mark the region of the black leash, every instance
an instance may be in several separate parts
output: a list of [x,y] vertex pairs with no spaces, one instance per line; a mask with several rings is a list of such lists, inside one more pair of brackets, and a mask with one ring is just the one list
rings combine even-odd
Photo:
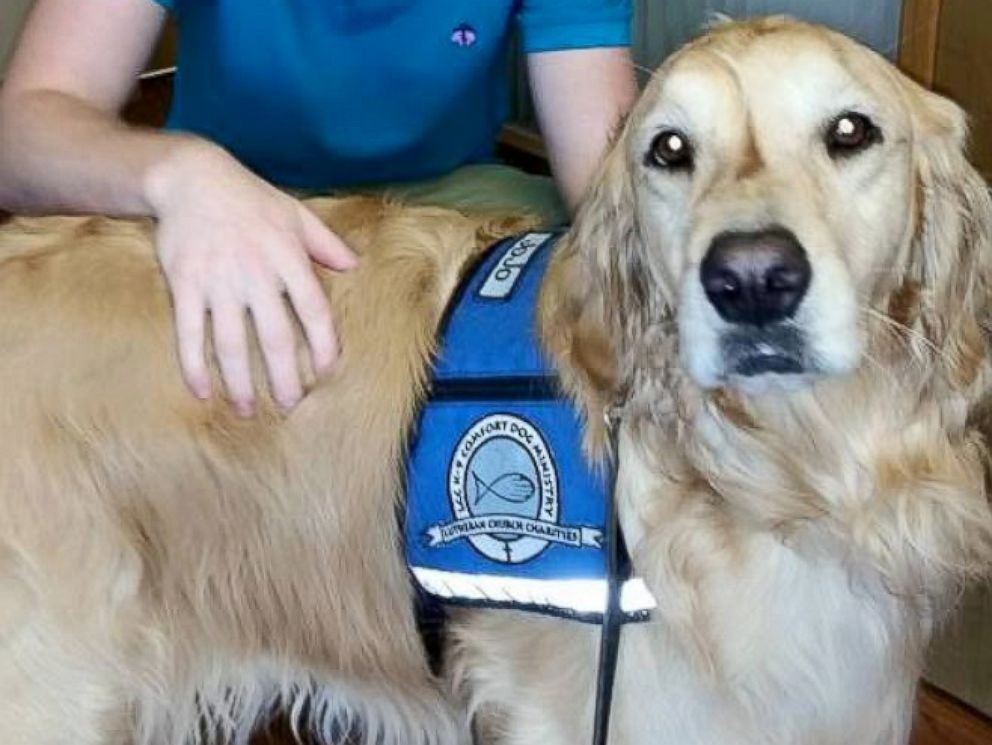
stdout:
[[608,497],[605,540],[606,544],[607,595],[601,633],[594,720],[593,745],[607,745],[623,615],[620,605],[619,537],[616,490],[619,464],[619,417],[614,410],[607,410],[605,418],[609,434],[612,464]]

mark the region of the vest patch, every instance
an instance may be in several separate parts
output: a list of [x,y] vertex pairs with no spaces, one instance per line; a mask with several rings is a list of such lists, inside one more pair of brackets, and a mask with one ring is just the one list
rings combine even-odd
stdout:
[[458,443],[451,457],[448,470],[448,497],[456,520],[428,528],[429,547],[466,539],[478,553],[495,562],[517,564],[532,560],[553,543],[575,547],[602,548],[602,530],[591,527],[562,525],[560,520],[558,474],[553,454],[537,428],[523,418],[510,414],[492,414],[479,419],[466,432]]

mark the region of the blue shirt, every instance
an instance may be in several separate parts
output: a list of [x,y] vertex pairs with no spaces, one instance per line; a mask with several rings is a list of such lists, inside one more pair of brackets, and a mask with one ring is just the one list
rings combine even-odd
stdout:
[[492,159],[495,136],[508,114],[508,52],[514,23],[518,23],[524,52],[629,45],[630,1],[621,0],[155,0],[173,11],[179,23],[178,75],[168,127],[194,132],[218,142],[260,175],[284,186],[309,188],[429,178],[466,163]]

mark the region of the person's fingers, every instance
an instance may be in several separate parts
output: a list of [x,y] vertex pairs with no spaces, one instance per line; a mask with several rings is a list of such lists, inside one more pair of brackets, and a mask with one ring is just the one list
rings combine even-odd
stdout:
[[284,274],[286,292],[303,327],[309,348],[314,371],[320,374],[328,371],[337,359],[338,349],[329,301],[319,281],[308,263],[301,262],[292,268],[287,268]]
[[265,362],[272,396],[285,409],[293,408],[302,396],[302,389],[296,356],[294,332],[288,312],[279,293],[263,290],[252,298],[250,309]]
[[305,206],[300,205],[301,222],[306,251],[311,258],[332,269],[343,271],[354,268],[358,262],[356,255],[340,238],[331,231]]
[[210,307],[212,322],[214,351],[228,395],[238,414],[242,416],[250,416],[253,410],[254,398],[247,344],[246,318],[242,304],[226,294],[211,300]]
[[210,377],[205,358],[204,331],[206,310],[204,299],[201,292],[186,283],[179,283],[172,290],[176,328],[178,351],[182,373],[188,387],[197,398],[206,399],[211,395]]
[[[248,337],[248,312],[252,314],[273,398],[288,409],[302,398],[302,377],[296,352],[294,323],[281,295],[285,292],[304,330],[314,372],[328,371],[338,354],[329,303],[314,272],[312,260],[341,271],[354,267],[358,261],[352,251],[304,205],[265,184],[233,161],[221,160],[212,178],[189,180],[155,210],[158,219],[157,252],[163,269],[170,281],[181,273],[192,280],[175,292],[177,335],[180,361],[186,382],[196,396],[209,397],[211,384],[209,354],[213,352],[228,396],[240,414],[250,415],[256,398],[251,373]],[[212,350],[203,341],[212,325]]]

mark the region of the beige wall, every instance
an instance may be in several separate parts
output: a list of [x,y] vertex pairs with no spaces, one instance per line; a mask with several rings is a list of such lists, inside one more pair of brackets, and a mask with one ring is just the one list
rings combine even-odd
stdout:
[[931,681],[992,717],[992,586],[985,586],[970,592],[963,600],[961,608],[932,646],[928,676]]
[[2,78],[5,67],[27,11],[34,0],[0,0],[0,78]]

